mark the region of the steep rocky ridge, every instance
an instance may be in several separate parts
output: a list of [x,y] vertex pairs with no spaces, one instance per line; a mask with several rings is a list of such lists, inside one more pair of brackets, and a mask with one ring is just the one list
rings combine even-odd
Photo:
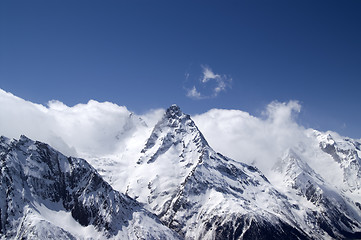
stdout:
[[8,239],[33,239],[38,238],[77,239],[94,238],[135,239],[139,237],[147,239],[177,239],[177,235],[162,224],[155,216],[144,209],[134,200],[112,189],[110,185],[102,179],[95,169],[82,159],[65,156],[43,143],[33,141],[23,136],[18,140],[11,140],[4,137],[0,139],[0,217],[0,237]]

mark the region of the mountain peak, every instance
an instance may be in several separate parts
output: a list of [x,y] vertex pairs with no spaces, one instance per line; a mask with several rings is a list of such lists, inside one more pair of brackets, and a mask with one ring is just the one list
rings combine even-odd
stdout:
[[21,135],[19,139],[19,141],[24,142],[26,142],[33,141],[27,137],[28,136],[22,135]]
[[183,113],[178,105],[174,104],[170,106],[166,111],[166,116],[169,117],[173,118],[180,117],[184,114]]
[[[177,149],[180,145],[180,149],[184,149],[190,144],[195,144],[195,148],[200,152],[203,147],[208,146],[208,144],[204,137],[188,114],[183,113],[177,105],[173,104],[166,111],[162,119],[157,123],[152,132],[145,145],[145,146],[141,152],[146,154],[146,156],[153,155],[153,157],[147,162],[150,163],[156,160],[160,154],[167,152],[170,149],[174,147]],[[138,164],[142,163],[144,156],[137,161]],[[183,156],[183,154],[179,152],[179,156]]]

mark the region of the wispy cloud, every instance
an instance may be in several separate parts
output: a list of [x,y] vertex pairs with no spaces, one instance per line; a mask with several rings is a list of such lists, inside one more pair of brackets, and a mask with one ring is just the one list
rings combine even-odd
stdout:
[[201,80],[202,83],[205,83],[212,79],[217,79],[221,78],[221,76],[217,74],[214,74],[213,72],[208,66],[202,65],[203,71],[203,78]]
[[202,97],[201,93],[197,90],[195,86],[192,87],[194,88],[188,89],[187,93],[187,97],[194,99],[202,99]]
[[[192,88],[188,89],[187,90],[186,88],[187,92],[186,96],[190,98],[199,100],[200,99],[216,98],[221,92],[226,92],[227,88],[231,88],[232,78],[226,75],[222,75],[220,74],[214,73],[210,67],[206,65],[201,65],[202,70],[202,74],[198,82],[199,86],[203,88],[203,89],[207,89],[208,87],[208,94],[205,94],[198,90],[196,86],[194,84]],[[186,75],[186,80],[188,80],[190,76],[188,72]],[[215,84],[209,84],[212,80]]]
[[226,91],[227,87],[230,87],[232,82],[232,78],[228,77],[225,75],[215,74],[210,67],[206,66],[207,65],[202,65],[203,72],[203,76],[201,80],[202,83],[206,83],[211,80],[215,80],[217,84],[216,85],[213,89],[213,93],[211,97],[216,97],[218,96],[220,92],[222,92]]

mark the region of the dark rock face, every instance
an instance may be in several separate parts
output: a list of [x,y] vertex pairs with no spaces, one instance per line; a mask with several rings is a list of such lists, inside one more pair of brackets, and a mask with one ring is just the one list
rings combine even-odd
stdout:
[[[103,181],[92,167],[83,160],[72,158],[67,158],[49,147],[48,145],[38,142],[33,142],[23,136],[18,142],[12,142],[9,148],[9,154],[3,156],[2,161],[7,163],[9,173],[2,177],[11,179],[6,185],[13,195],[14,201],[19,191],[27,191],[27,194],[22,194],[23,200],[26,204],[34,199],[47,200],[51,202],[62,202],[63,206],[66,210],[71,211],[73,217],[81,224],[85,226],[93,223],[100,230],[111,224],[100,211],[102,209],[113,203],[115,204],[126,203],[123,205],[136,205],[129,200],[123,197],[119,194],[115,194],[111,197],[112,188],[107,183]],[[99,196],[99,200],[95,201],[89,196]],[[14,205],[14,210],[19,206]],[[13,201],[11,198],[6,200]],[[20,177],[20,180],[15,178]],[[108,227],[108,230],[112,229]]]
[[[72,235],[64,230],[44,220],[40,220],[41,229],[27,222],[27,216],[37,210],[36,204],[40,204],[51,210],[70,212],[72,217],[82,226],[87,226],[91,225],[97,230],[104,233],[104,238],[116,236],[121,230],[130,227],[131,231],[136,232],[130,225],[135,213],[152,222],[155,228],[159,227],[159,232],[148,233],[146,228],[138,233],[148,235],[150,239],[164,237],[178,238],[174,234],[159,222],[152,214],[148,213],[134,200],[113,190],[111,186],[103,180],[97,172],[84,160],[78,158],[66,157],[42,142],[35,142],[23,136],[18,141],[2,138],[0,144],[0,159],[1,163],[0,182],[0,216],[0,233],[7,238],[17,238],[21,234],[25,239],[36,231],[40,231],[37,236],[42,239],[46,233],[50,236],[54,234],[63,239],[75,239]],[[18,233],[16,224],[23,224]]]
[[[238,218],[234,221],[225,223],[216,227],[216,235],[215,239],[253,239],[266,240],[273,239],[271,240],[286,239],[311,239],[307,234],[293,227],[286,223],[281,221],[276,223],[277,224],[268,222],[263,219],[257,219],[257,217],[253,217],[248,215],[243,216]],[[244,230],[247,229],[247,231]]]

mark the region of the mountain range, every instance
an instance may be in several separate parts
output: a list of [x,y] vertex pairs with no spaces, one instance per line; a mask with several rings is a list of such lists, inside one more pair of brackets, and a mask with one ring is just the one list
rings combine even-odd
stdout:
[[361,239],[361,143],[354,139],[340,137],[310,129],[303,131],[308,140],[285,150],[264,174],[256,165],[245,164],[241,159],[232,159],[214,150],[189,115],[183,113],[177,105],[171,105],[154,127],[145,142],[132,143],[132,129],[136,127],[146,129],[143,120],[129,114],[129,124],[117,137],[122,138],[121,134],[129,134],[122,157],[114,155],[100,157],[89,154],[88,162],[83,159],[64,155],[47,144],[21,136],[19,140],[0,137],[0,159],[1,163],[0,182],[0,239],[180,239]]

